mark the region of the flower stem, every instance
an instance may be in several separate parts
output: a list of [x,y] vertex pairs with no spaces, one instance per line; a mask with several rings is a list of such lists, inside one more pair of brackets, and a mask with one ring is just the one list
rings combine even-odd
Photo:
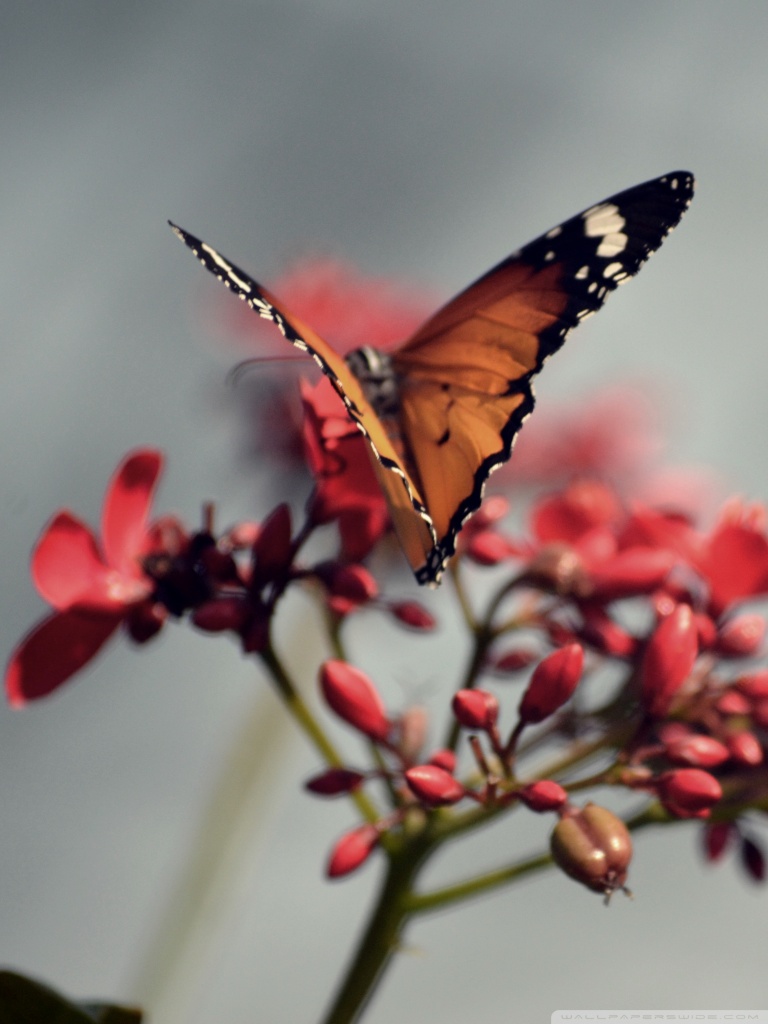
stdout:
[[401,945],[401,937],[410,915],[411,885],[430,847],[429,841],[412,840],[390,856],[387,872],[374,910],[344,979],[322,1024],[351,1024],[359,1018],[382,978],[394,954]]

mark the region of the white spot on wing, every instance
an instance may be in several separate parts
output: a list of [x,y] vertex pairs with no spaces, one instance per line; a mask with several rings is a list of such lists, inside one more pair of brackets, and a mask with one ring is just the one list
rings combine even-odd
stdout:
[[628,236],[621,232],[613,232],[604,236],[597,248],[597,256],[605,258],[609,258],[617,255],[625,249],[628,241]]
[[585,280],[589,275],[589,265],[585,265],[580,268],[576,272],[574,276],[576,280]]
[[552,239],[560,235],[562,231],[562,226],[557,226],[549,231],[545,236],[548,239]]
[[618,275],[624,270],[623,265],[619,262],[613,262],[605,267],[603,271],[603,276],[607,278],[613,277]]

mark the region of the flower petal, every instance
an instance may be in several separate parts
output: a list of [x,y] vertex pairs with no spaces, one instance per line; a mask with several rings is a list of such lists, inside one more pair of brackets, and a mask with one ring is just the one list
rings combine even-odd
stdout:
[[75,611],[54,614],[42,622],[25,637],[12,655],[5,675],[5,687],[8,700],[12,706],[19,707],[30,701],[46,696],[65,682],[91,660],[120,624],[121,617],[117,615],[89,615]]
[[163,456],[158,450],[140,449],[128,455],[118,467],[107,488],[102,515],[102,535],[106,561],[112,567],[129,576],[136,576],[139,571],[136,556],[142,553],[148,517],[155,488],[163,468]]
[[33,553],[31,570],[34,583],[41,596],[59,611],[65,611],[77,603],[85,602],[99,607],[110,604],[106,599],[105,590],[107,570],[98,547],[96,539],[88,526],[66,510],[58,513],[44,531]]

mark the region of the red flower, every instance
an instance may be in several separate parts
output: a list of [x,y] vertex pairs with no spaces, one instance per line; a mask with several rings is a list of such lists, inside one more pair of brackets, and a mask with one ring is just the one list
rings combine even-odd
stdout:
[[55,612],[31,631],[12,654],[6,673],[5,683],[8,700],[14,706],[48,695],[86,665],[121,624],[136,624],[135,639],[148,639],[163,623],[150,599],[155,584],[142,570],[142,558],[157,549],[158,537],[178,536],[178,531],[168,529],[169,523],[159,523],[150,529],[146,518],[162,468],[162,454],[149,449],[133,452],[119,465],[106,490],[102,516],[101,543],[84,523],[67,510],[59,512],[45,529],[32,556],[32,576],[39,592],[53,607]]
[[328,380],[324,378],[314,386],[302,381],[301,390],[305,414],[303,433],[307,461],[316,481],[316,490],[313,499],[312,514],[315,521],[321,523],[338,521],[341,538],[342,556],[349,561],[361,561],[388,529],[390,520],[386,503],[375,476],[365,440],[346,414],[344,407]]

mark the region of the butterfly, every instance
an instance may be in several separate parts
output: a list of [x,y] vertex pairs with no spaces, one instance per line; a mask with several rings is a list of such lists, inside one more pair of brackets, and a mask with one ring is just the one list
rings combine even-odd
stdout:
[[515,439],[534,406],[533,380],[548,357],[559,349],[571,329],[601,308],[609,293],[635,274],[682,217],[693,196],[694,178],[688,171],[675,171],[611,196],[556,227],[503,260],[438,310],[399,348],[386,352],[364,346],[343,357],[248,275],[201,240],[169,222],[175,233],[210,271],[263,318],[274,323],[290,343],[313,357],[344,403],[348,415],[367,439],[377,479],[386,499],[398,539],[419,583],[436,585],[455,550],[460,529],[481,504],[487,477],[510,458]]

